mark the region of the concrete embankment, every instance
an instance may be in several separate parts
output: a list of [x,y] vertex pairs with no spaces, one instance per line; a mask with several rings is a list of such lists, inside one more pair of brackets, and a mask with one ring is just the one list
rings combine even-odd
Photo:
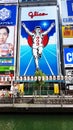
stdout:
[[68,113],[66,112],[72,113],[73,111],[73,97],[71,96],[34,96],[36,97],[32,96],[23,96],[25,97],[20,97],[8,98],[4,98],[0,99],[0,112],[20,112],[31,113],[31,112],[35,113],[33,112],[38,113],[36,112],[40,113],[38,112],[42,113],[41,112],[45,113],[49,112],[50,113]]

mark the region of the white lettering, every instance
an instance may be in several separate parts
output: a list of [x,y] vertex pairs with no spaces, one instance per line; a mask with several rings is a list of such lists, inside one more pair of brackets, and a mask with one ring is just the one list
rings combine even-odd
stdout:
[[67,53],[66,57],[68,62],[72,62],[73,58],[73,53]]

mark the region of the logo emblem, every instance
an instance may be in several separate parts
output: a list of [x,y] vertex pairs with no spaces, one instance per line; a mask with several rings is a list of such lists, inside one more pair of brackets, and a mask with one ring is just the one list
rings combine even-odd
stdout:
[[4,21],[5,20],[9,18],[10,18],[11,14],[11,11],[5,8],[4,8],[0,10],[0,19]]

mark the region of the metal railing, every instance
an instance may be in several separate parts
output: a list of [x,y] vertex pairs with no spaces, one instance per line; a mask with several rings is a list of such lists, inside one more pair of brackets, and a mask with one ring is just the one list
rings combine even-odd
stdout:
[[69,95],[44,95],[46,96],[38,95],[34,95],[30,96],[26,96],[14,97],[15,96],[11,97],[1,97],[0,100],[0,106],[3,104],[14,104],[12,105],[17,104],[38,104],[36,105],[41,104],[47,104],[51,105],[49,104],[54,105],[62,105],[60,106],[67,105],[73,105],[73,96],[71,95],[67,96]]

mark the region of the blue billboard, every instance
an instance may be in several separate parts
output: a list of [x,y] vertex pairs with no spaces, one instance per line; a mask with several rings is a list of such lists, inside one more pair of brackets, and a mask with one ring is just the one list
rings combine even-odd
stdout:
[[12,25],[12,26],[16,25],[16,20],[17,6],[15,5],[0,5],[0,25]]
[[67,1],[67,6],[68,16],[73,16],[73,0],[69,0],[71,1]]
[[64,61],[65,67],[73,67],[73,48],[64,48]]
[[62,16],[61,14],[62,18],[62,25],[67,25],[72,24],[73,26],[73,0],[61,0],[61,6]]

